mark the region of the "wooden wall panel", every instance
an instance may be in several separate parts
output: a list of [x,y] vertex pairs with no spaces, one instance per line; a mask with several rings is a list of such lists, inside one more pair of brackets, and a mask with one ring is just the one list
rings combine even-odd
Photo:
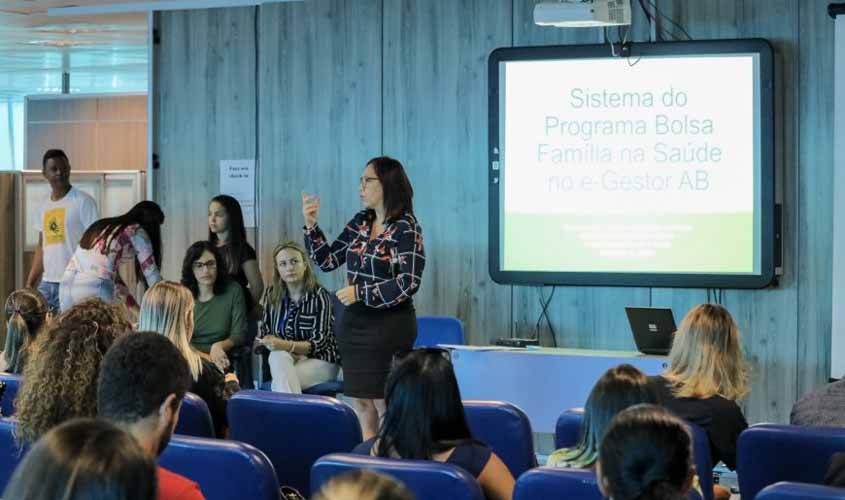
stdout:
[[96,153],[98,170],[146,170],[147,160],[147,122],[120,122],[99,123],[96,138]]
[[[267,5],[261,7],[260,80],[260,209],[261,217],[260,234],[262,271],[267,280],[272,276],[272,250],[279,241],[292,239],[301,243],[303,220],[301,206],[302,191],[321,197],[320,223],[329,238],[336,236],[348,220],[361,208],[358,193],[359,178],[367,160],[381,154],[381,0],[344,1],[340,0],[313,0],[308,2]],[[329,289],[338,289],[345,281],[345,272],[337,271],[330,274],[321,274],[320,279]]]
[[[832,256],[833,144],[833,54],[834,24],[827,14],[827,1],[815,0],[807,1],[801,0],[798,14],[800,31],[800,51],[795,54],[799,60],[798,83],[797,159],[799,167],[797,200],[798,210],[797,232],[798,324],[797,364],[798,368],[797,395],[800,396],[826,380],[830,372],[830,357],[832,302]],[[839,377],[845,374],[834,374]]]
[[15,281],[16,249],[17,243],[15,235],[16,221],[16,195],[15,188],[17,183],[18,173],[4,172],[0,174],[0,228],[4,228],[4,237],[0,239],[0,341],[5,341],[6,328],[5,301],[9,294],[15,290]]
[[256,64],[255,19],[257,7],[165,12],[156,15],[156,25],[161,41],[155,46],[154,75],[155,150],[159,156],[160,169],[155,172],[154,197],[161,205],[166,215],[162,238],[165,246],[163,271],[166,278],[178,280],[185,249],[193,242],[207,237],[207,203],[219,191],[219,161],[227,159],[247,159],[256,157]]
[[426,244],[427,265],[421,289],[417,296],[418,313],[458,316],[464,323],[468,341],[482,343],[507,334],[510,317],[510,287],[494,284],[488,275],[487,246],[487,55],[495,48],[508,45],[511,39],[510,1],[506,0],[437,0],[421,2],[417,0],[390,0],[384,2],[384,108],[383,133],[385,154],[398,158],[406,165],[415,190],[415,210],[422,226]]
[[[191,240],[205,235],[205,204],[217,188],[217,160],[254,155],[255,59],[259,59],[258,109],[260,235],[263,272],[270,274],[269,250],[281,239],[301,239],[301,191],[322,196],[321,224],[333,235],[358,206],[356,182],[367,158],[382,153],[400,158],[407,167],[416,191],[415,206],[425,233],[429,262],[417,301],[419,313],[455,315],[465,322],[469,342],[482,344],[506,334],[532,335],[539,312],[540,288],[495,285],[487,274],[487,55],[499,46],[605,42],[602,30],[541,28],[533,25],[534,0],[346,0],[314,0],[259,7],[258,47],[253,42],[254,11],[250,8],[161,14],[157,21],[162,40],[155,57],[157,139],[162,168],[157,174],[158,197],[168,208],[168,248],[182,248]],[[766,37],[775,45],[779,64],[776,104],[777,178],[785,208],[785,273],[777,289],[724,292],[723,301],[739,322],[747,353],[754,366],[752,393],[744,405],[750,421],[786,421],[795,397],[825,380],[830,330],[831,122],[832,81],[831,68],[832,27],[821,0],[659,0],[657,5],[696,39]],[[708,299],[704,289],[558,287],[549,312],[560,346],[628,349],[633,347],[623,308],[628,305],[672,306],[679,320],[691,306]],[[637,2],[632,2],[634,22],[628,39],[647,40],[652,32]],[[678,38],[684,36],[664,18],[662,26]],[[335,273],[323,281],[337,287],[343,275]],[[549,345],[548,329],[543,329],[543,341]]]

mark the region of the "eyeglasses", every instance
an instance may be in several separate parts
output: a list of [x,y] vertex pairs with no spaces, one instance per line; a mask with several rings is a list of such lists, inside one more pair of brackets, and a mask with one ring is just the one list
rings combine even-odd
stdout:
[[419,347],[414,349],[401,350],[394,353],[391,362],[391,366],[394,367],[400,363],[412,353],[421,353],[427,355],[436,355],[440,356],[451,363],[451,351],[447,349],[436,347]]
[[217,265],[216,260],[210,260],[202,263],[198,261],[193,263],[193,269],[198,271],[203,269],[203,268],[211,270],[212,269],[216,269]]
[[361,186],[366,187],[368,186],[370,182],[376,181],[380,180],[376,177],[361,177],[359,180]]

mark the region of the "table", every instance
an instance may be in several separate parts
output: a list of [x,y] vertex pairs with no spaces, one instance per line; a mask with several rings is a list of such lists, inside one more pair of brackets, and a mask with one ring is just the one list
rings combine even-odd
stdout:
[[607,369],[626,363],[633,365],[648,375],[657,375],[667,367],[667,357],[647,355],[634,351],[607,351],[576,349],[546,348],[517,349],[494,346],[475,346],[443,345],[452,351],[452,359],[462,398],[466,400],[503,400],[519,407],[530,417],[533,432],[554,433],[556,421],[561,412],[570,408],[583,407],[595,382]]

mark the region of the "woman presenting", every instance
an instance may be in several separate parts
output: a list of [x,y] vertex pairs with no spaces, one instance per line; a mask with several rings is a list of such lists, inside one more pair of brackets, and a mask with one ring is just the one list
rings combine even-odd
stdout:
[[337,341],[344,373],[344,394],[350,398],[360,421],[365,440],[374,436],[384,409],[384,386],[394,352],[410,349],[416,338],[417,331],[416,316],[411,297],[419,288],[425,261],[422,231],[413,213],[413,190],[400,161],[387,157],[377,157],[368,162],[360,180],[359,193],[364,209],[355,215],[335,241],[330,243],[317,223],[320,199],[303,193],[303,213],[305,221],[305,243],[312,261],[324,271],[330,271],[346,263],[348,285],[335,293],[346,307],[338,326]]

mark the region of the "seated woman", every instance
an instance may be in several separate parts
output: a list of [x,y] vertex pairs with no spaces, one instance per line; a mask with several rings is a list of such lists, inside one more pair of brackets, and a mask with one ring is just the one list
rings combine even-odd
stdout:
[[642,404],[623,410],[614,418],[601,442],[596,470],[599,488],[605,497],[617,500],[684,500],[692,487],[694,478],[694,468],[692,454],[692,440],[685,423],[663,408],[654,405]]
[[7,320],[5,345],[2,358],[0,358],[0,371],[16,374],[21,374],[25,365],[30,347],[41,331],[49,323],[51,316],[47,302],[37,290],[29,288],[24,288],[15,291],[10,294],[5,304],[5,312]]
[[190,291],[185,287],[175,282],[163,281],[158,283],[145,293],[141,306],[139,331],[150,331],[159,333],[167,337],[177,347],[188,362],[193,382],[190,391],[201,397],[206,403],[211,414],[216,436],[223,439],[226,435],[228,426],[226,408],[229,397],[239,389],[237,377],[233,373],[223,374],[214,363],[202,357],[191,344],[194,328],[194,301]]
[[84,232],[79,244],[64,273],[59,288],[61,310],[64,311],[88,297],[97,297],[108,303],[114,302],[116,289],[120,288],[129,309],[137,311],[137,304],[126,289],[118,272],[119,266],[124,258],[134,256],[136,260],[137,275],[143,275],[144,284],[148,287],[160,280],[161,248],[160,226],[164,223],[164,214],[158,205],[151,201],[143,201],[121,216],[101,219],[95,222]]
[[235,282],[230,281],[225,271],[224,259],[215,245],[207,241],[198,241],[189,247],[183,261],[181,283],[189,289],[194,299],[194,326],[191,344],[204,357],[211,361],[224,371],[229,367],[228,353],[235,348],[243,345],[247,329],[244,297],[241,287]]
[[714,465],[722,460],[732,471],[736,466],[736,446],[739,435],[748,425],[736,401],[744,397],[748,391],[748,365],[743,353],[738,328],[730,314],[724,307],[714,304],[702,304],[693,308],[686,316],[677,330],[669,356],[669,368],[661,375],[649,378],[658,395],[661,404],[680,417],[701,426],[708,433]]
[[[721,460],[730,470],[735,470],[738,437],[749,426],[736,401],[743,398],[748,392],[749,367],[742,350],[739,329],[728,311],[719,304],[701,304],[690,310],[677,330],[669,356],[669,367],[661,376],[649,377],[651,385],[656,389],[659,401],[676,415],[703,428],[707,433],[714,466]],[[717,498],[729,498],[730,492],[716,484],[715,491]]]
[[85,418],[69,421],[50,431],[32,447],[16,470],[3,494],[3,498],[21,500],[42,500],[60,498],[64,500],[153,500],[157,499],[156,465],[132,435],[105,421]]
[[473,439],[468,426],[457,382],[448,352],[441,349],[423,348],[410,351],[397,360],[386,381],[385,394],[386,411],[377,435],[357,446],[352,452],[382,457],[433,460],[459,466],[476,477],[488,500],[507,500],[513,497],[514,479],[507,467],[489,447]]
[[107,350],[117,337],[131,330],[131,326],[126,319],[124,307],[105,303],[92,297],[63,312],[36,341],[32,348],[32,358],[25,366],[22,382],[14,404],[19,422],[16,429],[16,437],[21,444],[31,444],[52,428],[65,421],[77,417],[95,417],[97,412],[97,382],[100,364]]
[[657,403],[657,397],[646,376],[635,367],[629,364],[623,364],[605,372],[592,389],[585,406],[580,438],[575,447],[557,450],[550,455],[547,464],[549,466],[569,468],[593,468],[597,459],[601,439],[614,416],[626,408],[642,403]]
[[293,241],[277,245],[273,252],[274,277],[262,300],[264,316],[260,324],[261,338],[256,340],[270,350],[269,363],[272,376],[272,390],[276,392],[301,393],[303,389],[335,379],[339,370],[339,361],[333,328],[333,319],[332,299],[328,291],[319,284],[303,248]]

